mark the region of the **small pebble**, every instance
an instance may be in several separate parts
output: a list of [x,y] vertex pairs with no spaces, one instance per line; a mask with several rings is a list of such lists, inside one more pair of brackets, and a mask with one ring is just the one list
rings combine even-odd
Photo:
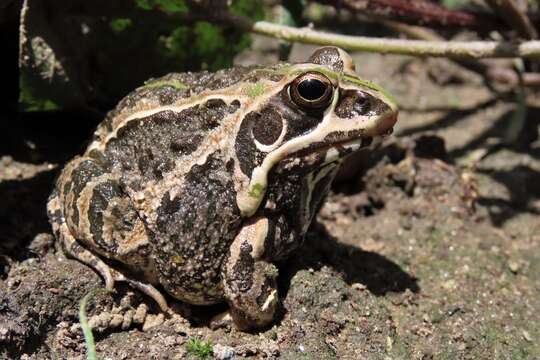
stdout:
[[110,327],[116,328],[122,325],[124,319],[122,315],[118,314],[114,314],[111,318],[110,323],[109,322]]
[[221,360],[228,360],[233,359],[235,355],[235,351],[233,347],[217,344],[213,346],[213,353],[215,358]]
[[522,333],[523,336],[526,341],[530,342],[534,341],[533,340],[529,332],[525,330],[523,330]]
[[351,288],[355,290],[362,291],[366,289],[367,289],[366,285],[359,283],[353,283],[351,286]]
[[164,321],[164,315],[165,314],[161,313],[157,315],[153,315],[151,314],[147,315],[142,329],[143,331],[147,331],[157,326],[161,325]]
[[509,260],[508,262],[508,266],[511,272],[515,274],[517,274],[521,268],[521,266],[520,262],[513,260]]

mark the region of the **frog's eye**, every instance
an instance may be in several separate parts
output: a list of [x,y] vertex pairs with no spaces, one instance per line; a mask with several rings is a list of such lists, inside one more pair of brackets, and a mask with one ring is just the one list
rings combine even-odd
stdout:
[[324,74],[317,72],[308,72],[297,77],[290,85],[290,95],[293,102],[299,106],[308,110],[320,109],[327,106],[331,102],[333,87],[331,82]]

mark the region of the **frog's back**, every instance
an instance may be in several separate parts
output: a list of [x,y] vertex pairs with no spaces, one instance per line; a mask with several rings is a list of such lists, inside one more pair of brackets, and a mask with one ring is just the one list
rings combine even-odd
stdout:
[[108,113],[104,120],[99,126],[95,134],[94,141],[101,141],[110,133],[115,131],[123,125],[123,121],[137,112],[148,111],[158,108],[177,105],[190,102],[190,98],[208,90],[217,90],[225,88],[235,84],[242,80],[255,67],[236,67],[229,69],[224,69],[214,73],[205,71],[197,72],[171,73],[161,77],[149,79],[145,84],[137,88],[120,101],[114,109]]

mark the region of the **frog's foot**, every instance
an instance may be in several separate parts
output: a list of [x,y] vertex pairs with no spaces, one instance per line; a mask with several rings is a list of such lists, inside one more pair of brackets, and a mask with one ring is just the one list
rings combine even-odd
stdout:
[[124,281],[140,291],[153,299],[157,303],[161,310],[163,312],[169,315],[175,314],[168,305],[166,300],[160,291],[150,284],[127,278],[122,275],[115,270],[112,271],[117,274],[118,274],[115,280],[120,281]]
[[60,223],[56,229],[65,252],[69,256],[84,263],[92,268],[102,276],[105,282],[105,286],[107,290],[114,290],[115,282],[126,282],[153,299],[159,306],[162,311],[171,315],[171,311],[164,296],[155,287],[150,284],[144,283],[127,277],[118,271],[112,268],[97,256],[80,245],[70,232],[65,223]]
[[247,330],[265,327],[273,320],[279,303],[276,280],[278,272],[275,266],[261,258],[264,251],[264,241],[268,231],[268,221],[265,217],[255,220],[243,227],[231,246],[231,253],[225,270],[224,281],[225,296],[230,306],[230,314],[237,328],[241,330]]
[[108,265],[95,255],[80,245],[71,233],[66,224],[63,221],[54,231],[59,235],[59,239],[66,255],[75,259],[91,267],[103,277],[105,284],[107,290],[113,290],[115,281],[112,270]]

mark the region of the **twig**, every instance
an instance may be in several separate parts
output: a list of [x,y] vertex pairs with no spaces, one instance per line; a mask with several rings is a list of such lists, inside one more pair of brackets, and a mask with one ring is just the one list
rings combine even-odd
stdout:
[[382,19],[383,18],[375,18],[376,21],[397,33],[402,34],[406,36],[410,39],[432,41],[445,41],[445,39],[432,30],[421,26],[413,25],[406,24],[398,21]]
[[453,41],[434,41],[412,40],[378,38],[342,35],[322,32],[306,28],[297,28],[260,21],[253,24],[250,30],[253,32],[284,40],[321,45],[335,45],[347,50],[373,52],[420,56],[446,57],[456,59],[505,58],[516,57],[540,59],[540,41],[512,42],[475,41],[471,42]]
[[536,39],[538,36],[536,29],[532,25],[530,19],[518,7],[514,0],[487,0],[487,2],[490,6],[511,28],[516,29],[521,36],[526,39]]
[[456,27],[489,30],[500,28],[501,22],[497,19],[487,14],[480,14],[471,12],[451,10],[443,6],[430,2],[415,0],[313,0],[317,2],[333,6],[337,8],[341,7],[356,13],[362,13],[368,15],[374,15],[403,22],[414,25],[426,25],[440,27]]
[[[475,59],[466,59],[464,60],[454,59],[454,63],[464,68],[477,73],[489,81],[493,81],[506,84],[512,87],[518,85],[520,79],[514,68],[491,64],[487,60]],[[424,27],[404,24],[397,21],[381,19],[376,19],[376,21],[397,32],[402,33],[412,39],[434,41],[444,41],[445,39],[433,31]],[[528,87],[536,87],[540,86],[540,74],[536,73],[521,73],[521,85]],[[490,87],[488,83],[485,84]]]

